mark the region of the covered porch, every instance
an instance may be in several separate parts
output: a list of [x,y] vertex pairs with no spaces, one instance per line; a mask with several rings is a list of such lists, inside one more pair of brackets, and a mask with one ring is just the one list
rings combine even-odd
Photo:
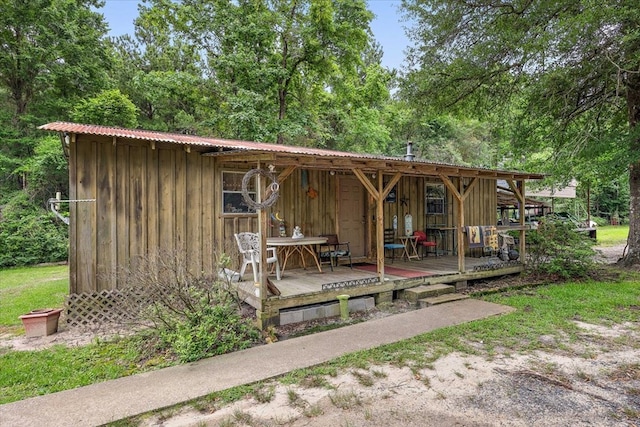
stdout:
[[[258,202],[267,198],[275,182],[280,195],[276,203],[245,213],[223,212],[220,233],[221,243],[232,241],[233,233],[247,231],[258,234],[260,242],[259,252],[263,257],[256,265],[256,278],[245,276],[240,288],[245,300],[256,309],[260,327],[279,324],[280,310],[335,301],[338,295],[374,296],[376,304],[392,301],[403,289],[436,283],[464,286],[466,281],[522,272],[524,263],[508,262],[486,256],[487,240],[474,238],[490,229],[493,236],[505,231],[515,231],[520,260],[525,260],[525,180],[540,179],[542,175],[437,164],[417,160],[331,152],[300,148],[291,151],[275,147],[270,150],[216,152],[204,154],[215,158],[224,169],[236,168],[240,177],[247,170],[271,170],[270,179],[257,180],[250,186]],[[311,268],[300,269],[302,259],[290,258],[282,280],[268,279],[266,256],[269,240],[279,239],[277,220],[283,217],[287,220],[287,233],[282,238],[290,238],[291,227],[299,225],[307,238],[331,233],[339,235],[341,240],[351,242],[351,249],[357,257],[353,270],[343,266],[331,271],[327,265],[320,272]],[[431,236],[435,242],[431,255],[421,259],[396,258],[393,263],[388,256],[389,232],[396,247],[407,246],[406,239],[420,230]],[[519,203],[520,222],[504,228],[497,226],[497,179],[504,180]],[[354,251],[354,243],[359,244],[360,250]]]
[[458,289],[467,287],[467,281],[519,273],[524,270],[524,264],[516,261],[502,261],[497,256],[465,257],[465,272],[459,272],[458,255],[446,255],[437,257],[432,256],[419,260],[396,259],[393,264],[387,262],[383,281],[379,280],[375,262],[358,261],[353,263],[353,269],[346,263],[332,269],[325,265],[321,273],[313,265],[306,268],[287,269],[278,282],[273,275],[269,276],[270,284],[267,290],[267,297],[263,299],[256,295],[256,287],[250,274],[245,274],[243,281],[237,283],[241,297],[260,312],[267,313],[271,321],[277,321],[281,310],[314,305],[337,301],[337,296],[346,294],[353,298],[368,296],[374,297],[376,304],[394,301],[403,290],[423,285],[444,284],[453,285]]

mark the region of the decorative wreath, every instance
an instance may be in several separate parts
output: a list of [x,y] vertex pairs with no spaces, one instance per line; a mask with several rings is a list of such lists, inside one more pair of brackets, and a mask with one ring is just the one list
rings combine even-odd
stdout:
[[[279,195],[279,185],[275,176],[272,172],[262,169],[252,169],[244,175],[242,182],[242,194],[244,202],[251,208],[257,210],[269,207],[275,204]],[[258,203],[250,197],[248,189],[250,180],[256,175],[272,180],[271,183],[268,187],[266,193],[266,197],[262,202]]]

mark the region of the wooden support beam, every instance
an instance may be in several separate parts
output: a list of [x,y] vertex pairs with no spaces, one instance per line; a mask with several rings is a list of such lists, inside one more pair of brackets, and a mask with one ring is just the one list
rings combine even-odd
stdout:
[[[451,192],[454,195],[456,203],[456,237],[458,244],[457,246],[458,250],[458,269],[462,274],[465,270],[465,261],[464,256],[465,252],[464,215],[464,201],[468,195],[472,185],[469,186],[465,192],[462,188],[462,180],[459,176],[459,184],[460,188],[456,188],[453,182],[446,175],[440,175],[440,178],[445,185]],[[475,178],[472,184],[475,185]]]
[[380,193],[374,186],[365,174],[359,169],[353,169],[354,174],[360,181],[367,190],[372,197],[377,201],[380,197],[379,198]]
[[[402,175],[400,172],[397,172],[387,184],[384,188],[380,198],[384,200],[393,188],[398,182],[401,179]],[[382,171],[378,171],[378,176],[382,178]]]
[[[385,264],[384,249],[384,197],[381,196],[376,199],[376,246],[377,250],[376,254],[377,260],[377,273],[380,283],[384,283],[384,268]],[[382,173],[378,173],[377,177],[378,179],[377,192],[381,195],[384,190],[383,185],[384,185]]]
[[462,200],[462,196],[461,194],[456,187],[448,177],[444,175],[440,174],[439,176],[441,180],[447,188],[453,195],[456,199],[458,201]]
[[[515,182],[511,179],[507,179],[506,181],[520,204],[523,205],[525,204],[524,191],[523,193],[524,185],[524,181],[518,181],[518,183]],[[520,182],[522,182],[522,188],[518,187]]]
[[[267,209],[258,209],[258,231],[260,239],[260,251],[259,274],[258,278],[260,294],[258,299],[259,301],[259,305],[258,310],[261,311],[268,296],[267,277],[268,272],[266,258],[267,260],[267,253],[266,232],[268,229],[268,218]],[[264,192],[262,187],[263,183],[260,175],[256,175],[256,197],[260,204],[263,199]],[[262,163],[258,162],[256,167],[260,169]]]
[[281,184],[297,169],[297,166],[293,165],[291,165],[286,167],[283,171],[281,171],[277,178],[278,183]]
[[469,195],[478,182],[478,178],[476,177],[474,177],[464,191],[463,198],[463,200],[467,200],[466,199]]
[[525,224],[525,214],[526,216],[525,207],[525,180],[519,180],[517,189],[521,196],[521,200],[519,206],[519,221],[521,228],[519,232],[519,238],[520,236],[519,245],[520,261],[524,264],[526,264],[526,245],[525,241],[526,231],[524,226]]

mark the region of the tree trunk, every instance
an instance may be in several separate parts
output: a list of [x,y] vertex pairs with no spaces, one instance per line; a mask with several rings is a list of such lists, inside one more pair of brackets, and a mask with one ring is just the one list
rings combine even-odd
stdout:
[[[629,234],[627,243],[628,245],[628,251],[622,263],[627,266],[636,265],[640,265],[640,161],[635,161],[630,166],[630,176],[629,183],[630,189]],[[633,73],[629,74],[627,88],[627,102],[629,118],[630,132],[632,135],[636,127],[640,121],[640,75]],[[640,139],[631,140],[630,147],[630,153],[636,153],[640,151]]]

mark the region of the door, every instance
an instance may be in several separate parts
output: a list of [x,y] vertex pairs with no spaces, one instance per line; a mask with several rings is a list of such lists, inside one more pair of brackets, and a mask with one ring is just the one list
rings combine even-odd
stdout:
[[350,242],[350,249],[353,257],[362,257],[366,255],[365,244],[365,189],[357,178],[352,175],[341,175],[339,181],[338,220],[339,240]]

